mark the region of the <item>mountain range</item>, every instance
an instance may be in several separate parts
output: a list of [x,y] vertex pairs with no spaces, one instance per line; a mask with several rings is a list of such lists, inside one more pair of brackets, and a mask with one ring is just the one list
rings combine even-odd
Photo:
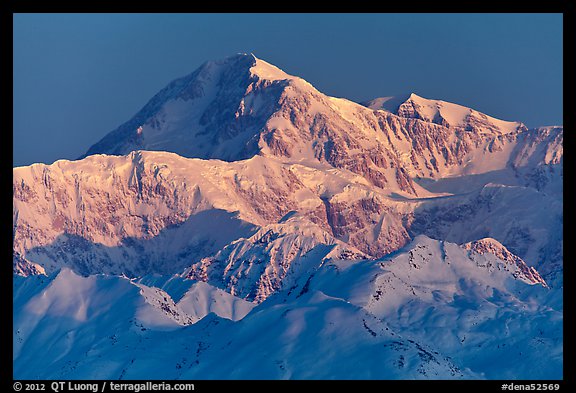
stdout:
[[13,169],[14,377],[18,379],[174,379],[558,379],[562,377],[563,201],[563,126],[549,126],[530,129],[520,122],[504,121],[456,104],[413,95],[377,98],[361,104],[323,94],[307,82],[247,53],[207,63],[162,89],[135,116],[105,136],[77,160],[17,167]]

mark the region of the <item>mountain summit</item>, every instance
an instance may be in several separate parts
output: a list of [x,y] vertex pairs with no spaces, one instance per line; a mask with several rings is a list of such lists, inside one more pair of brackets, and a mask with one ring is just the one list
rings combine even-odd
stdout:
[[88,150],[86,156],[99,153],[123,155],[135,150],[148,150],[171,151],[187,157],[216,158],[235,160],[250,157],[257,152],[257,136],[259,131],[264,128],[266,122],[278,108],[278,101],[285,87],[292,83],[297,83],[298,78],[290,76],[279,69],[257,58],[251,54],[238,54],[221,60],[206,62],[191,74],[173,81],[158,93],[131,119],[110,133]]
[[[302,79],[291,75],[251,54],[239,54],[222,60],[205,63],[191,74],[172,82],[157,94],[132,118],[91,147],[86,155],[99,153],[125,155],[134,150],[170,151],[185,157],[237,161],[258,155],[275,158],[285,162],[317,162],[359,174],[377,187],[408,196],[423,196],[428,194],[412,179],[478,174],[503,169],[514,161],[515,146],[532,143],[541,134],[527,130],[522,123],[502,121],[465,107],[443,101],[429,100],[412,94],[406,99],[376,99],[364,106],[345,99],[326,96]],[[555,129],[551,138],[555,141],[562,137]]]

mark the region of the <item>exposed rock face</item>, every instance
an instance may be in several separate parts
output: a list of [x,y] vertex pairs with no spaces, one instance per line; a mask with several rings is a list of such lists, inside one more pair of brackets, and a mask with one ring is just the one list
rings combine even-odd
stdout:
[[532,267],[527,266],[523,260],[509,251],[500,243],[494,239],[490,238],[485,238],[476,241],[467,243],[463,245],[463,248],[471,251],[471,258],[474,258],[474,254],[481,255],[490,254],[496,257],[498,261],[496,262],[495,266],[491,266],[490,262],[487,263],[487,267],[501,269],[502,264],[506,270],[512,271],[513,277],[531,284],[541,284],[546,287],[547,287],[546,283],[537,271]]
[[44,275],[46,274],[45,269],[41,266],[35,263],[29,261],[24,258],[15,250],[13,253],[13,272],[18,275],[23,276]]

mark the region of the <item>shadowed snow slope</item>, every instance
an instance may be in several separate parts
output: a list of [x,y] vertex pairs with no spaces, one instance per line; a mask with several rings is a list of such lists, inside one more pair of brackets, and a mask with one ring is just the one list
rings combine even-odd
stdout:
[[[53,378],[202,379],[276,379],[280,378],[303,379],[399,379],[509,378],[544,379],[561,377],[561,313],[532,303],[518,294],[518,289],[548,290],[538,283],[529,286],[507,262],[485,254],[476,254],[473,260],[465,248],[421,236],[395,255],[379,261],[331,260],[294,279],[291,286],[278,291],[237,322],[211,314],[190,325],[199,309],[206,306],[205,296],[212,296],[216,304],[210,311],[224,310],[228,317],[231,304],[240,314],[248,310],[239,298],[232,303],[218,299],[219,291],[204,284],[192,282],[183,297],[176,304],[164,290],[133,283],[124,278],[99,276],[79,277],[67,269],[52,277],[15,278],[14,366],[16,378]],[[183,286],[186,280],[176,279]],[[156,282],[168,282],[157,277]]]

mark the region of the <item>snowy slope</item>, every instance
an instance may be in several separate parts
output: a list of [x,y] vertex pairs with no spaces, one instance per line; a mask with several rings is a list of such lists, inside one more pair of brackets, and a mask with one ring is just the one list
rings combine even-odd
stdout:
[[[122,278],[80,277],[64,270],[55,277],[15,277],[15,378],[238,379],[358,379],[561,378],[561,313],[518,297],[517,288],[530,287],[525,277],[516,276],[509,262],[498,260],[494,255],[478,254],[471,260],[469,251],[456,245],[420,237],[394,256],[380,261],[332,260],[301,277],[294,287],[277,292],[237,322],[209,315],[193,325],[183,326],[140,294],[139,287]],[[540,283],[529,282],[534,290],[547,291]],[[39,365],[39,359],[51,359],[52,363]],[[500,331],[498,335],[487,334],[486,329]],[[185,295],[177,304],[182,310]],[[552,356],[542,358],[544,349]],[[539,366],[532,370],[530,360]]]
[[[432,343],[436,350],[448,356],[457,364],[464,364],[487,379],[546,378],[562,378],[562,311],[540,304],[533,299],[548,292],[538,275],[533,276],[522,261],[502,261],[497,257],[504,248],[492,239],[486,239],[472,246],[476,250],[482,249],[483,253],[467,250],[471,245],[460,247],[452,243],[435,241],[420,235],[400,253],[382,260],[377,267],[373,264],[340,262],[316,275],[310,285],[328,296],[346,298],[353,304],[361,306],[379,319],[386,322],[391,330],[402,333],[404,337],[420,342]],[[489,251],[497,251],[495,255],[478,246],[490,244]],[[364,277],[364,280],[353,280],[349,277]],[[333,285],[340,280],[340,286]]]
[[536,268],[546,279],[552,287],[562,287],[563,235],[563,203],[561,198],[526,187],[488,184],[479,190],[458,197],[430,200],[421,204],[415,209],[409,225],[409,233],[413,236],[424,234],[436,239],[443,239],[461,244],[488,237],[496,239],[512,252],[522,258],[527,264]]
[[[59,374],[50,374],[64,378],[75,370],[80,360],[90,358],[100,359],[107,346],[117,350],[117,355],[126,356],[126,347],[141,342],[148,331],[171,334],[186,326],[196,323],[211,313],[225,319],[240,320],[255,306],[202,282],[187,280],[188,290],[181,299],[174,299],[162,289],[137,283],[124,277],[99,275],[84,277],[77,275],[69,269],[63,269],[50,276],[14,277],[14,320],[13,331],[15,375],[26,375],[31,378],[46,378],[48,370],[57,370]],[[91,378],[107,378],[115,367],[120,366],[119,359],[110,359],[109,364],[100,366],[91,371]]]

